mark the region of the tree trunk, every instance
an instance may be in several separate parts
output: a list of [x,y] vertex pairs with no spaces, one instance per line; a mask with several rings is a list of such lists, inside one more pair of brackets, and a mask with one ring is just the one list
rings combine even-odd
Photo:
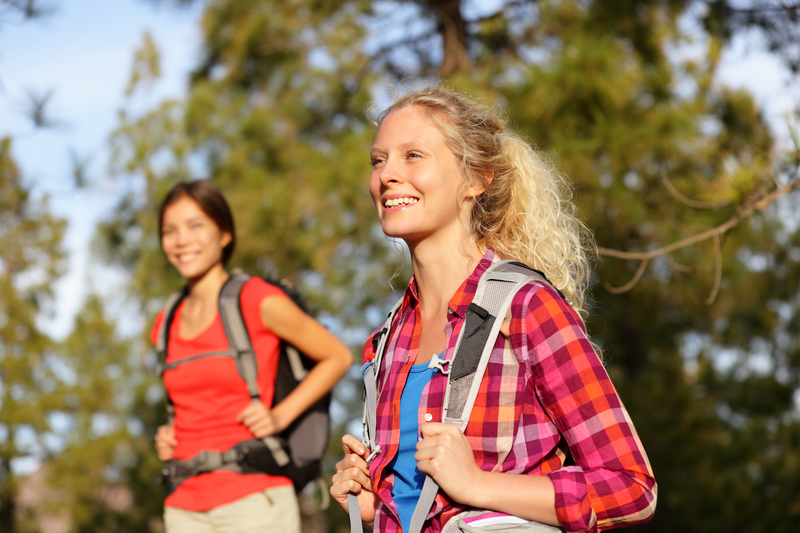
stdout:
[[443,59],[439,74],[444,78],[451,76],[465,70],[469,62],[466,47],[466,23],[462,16],[460,9],[461,0],[429,0],[428,4],[433,10],[439,20],[439,30],[443,40]]
[[15,524],[16,514],[14,494],[13,494],[8,482],[11,475],[9,460],[3,459],[0,462],[0,477],[5,482],[0,485],[0,532],[5,533],[14,533],[16,530]]

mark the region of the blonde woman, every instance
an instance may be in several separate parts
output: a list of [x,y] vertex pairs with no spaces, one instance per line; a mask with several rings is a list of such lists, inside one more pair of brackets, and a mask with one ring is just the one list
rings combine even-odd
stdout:
[[[380,532],[407,531],[426,474],[436,481],[441,489],[424,523],[423,531],[438,532],[459,512],[479,510],[509,524],[529,521],[557,526],[569,531],[595,531],[649,520],[655,508],[656,486],[651,467],[630,419],[587,335],[581,316],[589,272],[586,249],[592,238],[575,216],[567,185],[550,163],[506,127],[505,123],[487,107],[445,89],[428,89],[403,95],[382,115],[370,155],[373,168],[369,188],[385,235],[404,240],[410,251],[413,275],[391,328],[382,366],[378,399],[376,437],[381,452],[367,465],[370,450],[352,434],[343,437],[344,459],[338,463],[330,494],[347,510],[347,493],[356,493],[362,520]],[[496,342],[464,435],[455,425],[440,423],[447,375],[427,365],[432,358],[452,359],[456,341],[479,280],[488,267],[499,259],[515,259],[543,272],[564,297],[546,283],[530,282],[514,296],[510,314]],[[371,338],[365,344],[363,360],[372,361],[375,349]]]

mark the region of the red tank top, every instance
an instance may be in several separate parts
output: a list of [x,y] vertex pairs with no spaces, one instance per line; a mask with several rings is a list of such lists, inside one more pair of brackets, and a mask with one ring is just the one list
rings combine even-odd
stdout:
[[[178,443],[174,451],[175,459],[188,459],[205,450],[224,452],[238,442],[252,438],[252,433],[242,424],[236,421],[237,416],[251,402],[245,381],[240,376],[231,357],[210,356],[180,365],[164,373],[164,385],[175,406],[174,432]],[[228,471],[215,471],[190,477],[165,499],[165,506],[195,511],[205,511],[272,487],[291,485],[289,478],[258,474],[240,474]],[[271,406],[277,370],[279,339],[262,324],[259,306],[265,297],[286,297],[282,290],[267,283],[259,278],[252,278],[243,287],[241,301],[243,316],[255,352],[259,370],[258,382],[262,403]],[[183,302],[177,309],[169,332],[168,363],[205,353],[229,348],[218,312],[211,325],[194,339],[181,339],[178,334]],[[150,337],[155,344],[159,327],[164,319],[162,311],[156,318]]]

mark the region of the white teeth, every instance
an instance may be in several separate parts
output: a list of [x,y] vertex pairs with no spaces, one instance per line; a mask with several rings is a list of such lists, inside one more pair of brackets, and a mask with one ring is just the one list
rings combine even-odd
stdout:
[[393,207],[401,205],[412,205],[417,203],[418,199],[409,197],[402,197],[404,198],[389,199],[384,202],[385,207]]
[[192,260],[199,254],[195,253],[184,253],[180,254],[177,254],[177,257],[178,261],[183,262],[190,261],[188,260]]

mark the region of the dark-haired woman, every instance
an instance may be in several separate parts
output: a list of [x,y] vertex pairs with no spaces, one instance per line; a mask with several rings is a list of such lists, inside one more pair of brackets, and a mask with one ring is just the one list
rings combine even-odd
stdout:
[[[242,287],[241,310],[257,359],[259,370],[258,381],[261,403],[252,403],[246,385],[230,357],[205,357],[166,371],[163,377],[165,386],[175,409],[174,425],[159,427],[154,441],[160,460],[187,460],[206,450],[224,452],[238,442],[279,433],[297,417],[329,391],[352,363],[351,354],[343,344],[275,287],[254,276]],[[185,279],[188,292],[176,310],[168,337],[167,363],[228,348],[218,309],[219,292],[229,276],[225,266],[233,251],[236,241],[233,217],[225,198],[216,186],[206,180],[179,183],[170,191],[161,205],[159,220],[162,249],[169,261]],[[199,533],[300,532],[298,506],[292,483],[288,478],[261,474],[242,474],[224,470],[217,470],[188,478],[166,498],[164,518],[167,533]],[[305,379],[282,403],[272,406],[279,343],[282,338],[318,362]],[[151,336],[153,342],[164,317],[162,312],[156,319]]]

